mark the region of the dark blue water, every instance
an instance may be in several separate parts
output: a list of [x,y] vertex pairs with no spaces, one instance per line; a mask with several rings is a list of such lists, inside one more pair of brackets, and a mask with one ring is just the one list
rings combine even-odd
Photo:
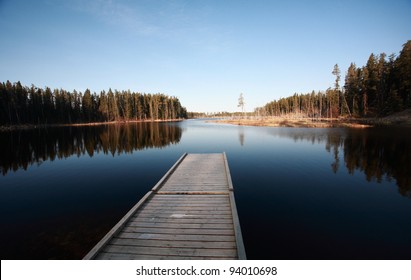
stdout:
[[81,259],[99,240],[162,176],[183,153],[226,152],[231,172],[246,251],[248,259],[411,259],[411,130],[406,128],[338,129],[238,127],[195,120],[176,123],[154,124],[138,124],[17,131],[0,133],[0,205],[1,232],[0,237],[1,259]]

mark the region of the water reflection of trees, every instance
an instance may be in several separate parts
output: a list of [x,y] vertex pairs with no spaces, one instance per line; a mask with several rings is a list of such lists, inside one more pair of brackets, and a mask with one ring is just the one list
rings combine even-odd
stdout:
[[361,170],[366,176],[367,180],[375,179],[379,182],[385,177],[389,180],[394,178],[399,188],[399,192],[405,196],[411,197],[411,138],[410,134],[400,130],[391,131],[371,131],[360,133],[351,133],[344,141],[344,158],[345,164],[350,174],[353,174],[355,170]]
[[323,129],[321,130],[299,129],[291,131],[280,131],[279,136],[291,138],[295,141],[309,141],[313,143],[325,143],[325,147],[327,151],[333,154],[335,160],[331,164],[332,171],[336,173],[341,166],[339,153],[343,151],[344,164],[350,174],[354,174],[356,170],[360,171],[365,174],[367,181],[375,180],[380,183],[384,177],[388,180],[395,179],[399,190],[400,194],[411,198],[411,132],[407,129],[396,128],[384,129],[377,128],[364,130],[346,129]]
[[244,146],[245,135],[244,132],[244,128],[243,126],[239,126],[239,134],[238,132],[239,137],[239,141],[241,146]]
[[152,123],[132,123],[134,124],[116,125],[86,126],[84,127],[65,127],[12,131],[0,133],[0,164],[1,172],[4,174],[11,170],[15,171],[21,168],[26,169],[30,165],[37,163],[40,164],[44,161],[66,158],[74,155],[81,156],[87,154],[91,157],[96,153],[112,154],[131,153],[136,150],[140,150],[150,148],[161,148],[169,145],[178,143],[181,139],[182,131],[180,127],[172,124]]

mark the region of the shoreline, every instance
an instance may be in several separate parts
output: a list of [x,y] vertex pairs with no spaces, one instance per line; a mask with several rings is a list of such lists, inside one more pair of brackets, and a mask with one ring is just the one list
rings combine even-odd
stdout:
[[[242,126],[286,127],[317,128],[335,128],[340,127],[358,128],[381,127],[405,127],[411,128],[411,109],[409,109],[384,117],[354,118],[356,117],[348,118],[341,117],[339,118],[316,118],[288,116],[278,117],[237,117],[208,119],[207,122],[214,123],[219,123]],[[61,124],[36,124],[4,125],[0,125],[0,132],[19,130],[40,129],[55,127],[69,127],[88,126],[111,125],[120,125],[132,123],[151,123],[174,122],[180,122],[185,119],[154,119],[156,120],[148,119],[144,120],[129,120],[119,121],[99,122],[83,123]]]
[[342,127],[365,128],[369,127],[373,127],[375,125],[353,122],[350,120],[342,120],[334,119],[332,120],[328,119],[314,120],[310,118],[305,118],[295,119],[279,117],[270,117],[268,118],[246,119],[242,118],[238,119],[230,119],[210,120],[209,122],[228,124],[242,126],[251,126],[274,127],[288,127],[311,128],[321,128]]
[[411,110],[410,109],[386,117],[378,118],[332,118],[334,119],[326,118],[316,119],[305,117],[296,118],[286,117],[257,117],[221,119],[209,120],[208,122],[220,123],[243,126],[255,126],[278,127],[291,127],[314,128],[335,128],[340,127],[358,128],[381,127],[411,127]]
[[119,125],[133,123],[152,123],[175,122],[179,122],[184,119],[169,119],[163,120],[159,119],[153,120],[135,120],[121,121],[99,122],[83,123],[61,124],[24,124],[4,126],[5,125],[0,125],[0,132],[18,130],[40,129],[58,127],[72,127],[89,126],[112,125]]

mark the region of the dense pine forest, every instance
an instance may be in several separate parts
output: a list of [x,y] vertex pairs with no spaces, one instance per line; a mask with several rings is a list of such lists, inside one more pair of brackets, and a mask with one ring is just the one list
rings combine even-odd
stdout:
[[323,91],[300,94],[296,93],[292,96],[273,101],[268,103],[264,106],[256,109],[255,113],[261,116],[278,116],[295,115],[303,117],[316,118],[335,118],[340,116],[361,117],[370,117],[385,116],[406,109],[411,108],[411,39],[404,46],[398,57],[394,55],[387,56],[384,52],[379,55],[371,54],[365,66],[361,67],[357,67],[355,63],[351,63],[346,73],[344,86],[340,87],[341,73],[337,63],[334,67],[332,73],[335,77],[335,83],[333,88],[328,88],[324,93]]
[[173,119],[186,118],[186,110],[181,104],[177,97],[172,97],[162,94],[144,94],[127,91],[108,90],[108,92],[101,91],[100,94],[92,93],[87,89],[82,93],[75,90],[71,92],[62,89],[38,88],[33,85],[30,87],[22,86],[20,82],[12,83],[9,81],[0,83],[0,125],[43,124],[65,124],[118,121],[161,120],[169,120]]

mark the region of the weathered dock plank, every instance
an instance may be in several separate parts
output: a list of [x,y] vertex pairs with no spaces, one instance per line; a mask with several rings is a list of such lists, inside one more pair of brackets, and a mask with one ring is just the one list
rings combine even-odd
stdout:
[[245,259],[245,252],[241,234],[241,230],[237,213],[230,174],[225,154],[184,154],[163,177],[113,228],[83,259]]
[[237,244],[233,241],[231,242],[225,241],[216,241],[212,242],[212,241],[207,242],[199,241],[178,241],[156,240],[148,240],[128,239],[118,238],[111,241],[110,244],[117,245],[137,246],[171,248],[206,248],[213,249],[226,248],[235,249]]

